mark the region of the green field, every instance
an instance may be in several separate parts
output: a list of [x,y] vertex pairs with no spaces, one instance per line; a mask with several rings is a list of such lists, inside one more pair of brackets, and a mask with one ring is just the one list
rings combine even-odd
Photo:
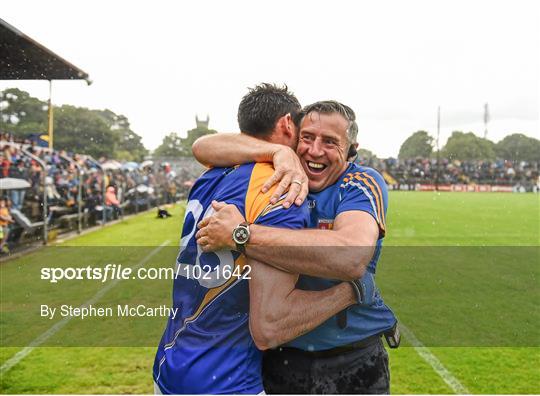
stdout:
[[[457,388],[464,392],[497,394],[520,393],[540,393],[540,307],[540,256],[540,202],[537,194],[422,193],[391,192],[386,245],[381,259],[377,280],[387,303],[391,306],[408,331],[403,347],[390,351],[392,393],[453,393]],[[175,216],[167,220],[157,220],[153,211],[62,243],[56,248],[41,250],[0,265],[1,287],[0,318],[2,375],[0,389],[1,393],[152,393],[151,366],[164,321],[139,323],[103,321],[82,327],[68,322],[40,347],[36,347],[8,370],[6,364],[32,340],[59,321],[33,320],[21,307],[36,311],[36,305],[43,301],[53,304],[69,299],[72,304],[82,304],[102,289],[102,284],[93,282],[51,285],[39,280],[39,269],[44,266],[82,265],[96,256],[128,265],[152,265],[153,261],[173,260],[179,240],[183,205],[178,205],[172,211]],[[110,303],[121,301],[161,301],[169,303],[171,282],[134,284],[126,281],[111,288],[103,298]],[[118,334],[128,334],[125,345],[146,345],[142,346],[89,347],[94,343],[102,345],[120,345]],[[89,345],[84,347],[58,347],[53,345]],[[142,259],[154,253],[149,263]],[[168,243],[169,248],[155,249]]]

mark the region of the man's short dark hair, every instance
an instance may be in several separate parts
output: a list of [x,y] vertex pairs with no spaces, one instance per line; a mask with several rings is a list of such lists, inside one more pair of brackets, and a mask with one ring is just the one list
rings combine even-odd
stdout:
[[243,97],[239,105],[237,118],[240,129],[243,133],[257,137],[268,137],[274,128],[278,119],[289,113],[294,118],[301,108],[299,101],[292,92],[288,91],[288,87],[285,85],[281,87],[274,84],[262,83],[250,89],[248,93]]
[[313,112],[324,114],[331,114],[335,113],[339,114],[349,122],[349,125],[347,131],[347,136],[350,144],[356,143],[358,128],[356,121],[356,116],[353,110],[349,106],[333,100],[328,100],[324,101],[319,101],[306,106],[298,113],[294,119],[295,124],[299,128],[302,121],[305,116]]

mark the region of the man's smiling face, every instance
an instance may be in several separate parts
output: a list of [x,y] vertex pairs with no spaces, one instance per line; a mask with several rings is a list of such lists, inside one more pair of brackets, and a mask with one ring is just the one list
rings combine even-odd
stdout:
[[335,182],[341,173],[344,172],[348,164],[347,161],[348,142],[347,131],[349,127],[349,122],[340,113],[327,113],[310,112],[303,119],[300,126],[299,137],[299,141],[297,149],[297,153],[300,158],[302,165],[309,179],[309,190],[312,192],[317,192],[322,190]]

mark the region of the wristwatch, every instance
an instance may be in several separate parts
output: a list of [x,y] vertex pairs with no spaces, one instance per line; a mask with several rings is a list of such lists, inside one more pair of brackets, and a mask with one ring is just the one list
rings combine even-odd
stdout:
[[245,246],[249,240],[250,236],[250,228],[249,230],[250,223],[246,222],[242,222],[233,230],[232,234],[232,238],[236,245],[236,250],[241,253],[245,254]]

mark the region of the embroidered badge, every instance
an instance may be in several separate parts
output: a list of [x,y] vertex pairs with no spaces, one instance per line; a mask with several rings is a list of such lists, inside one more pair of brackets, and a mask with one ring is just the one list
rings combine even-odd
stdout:
[[317,228],[319,229],[332,230],[333,228],[333,226],[334,220],[326,219],[319,219],[318,222]]

